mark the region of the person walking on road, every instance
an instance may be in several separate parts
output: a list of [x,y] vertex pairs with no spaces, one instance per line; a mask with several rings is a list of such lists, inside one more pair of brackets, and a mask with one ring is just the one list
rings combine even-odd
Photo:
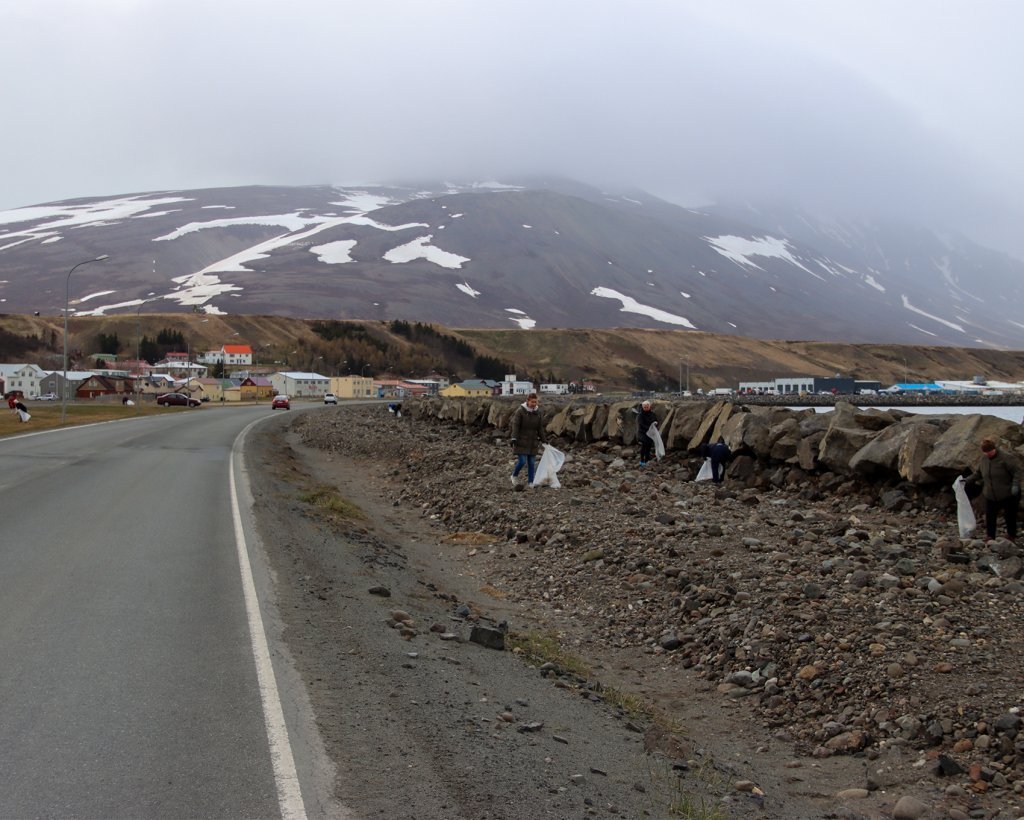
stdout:
[[982,492],[985,502],[985,516],[987,536],[989,540],[995,540],[998,514],[1002,512],[1006,525],[1009,541],[1015,541],[1017,534],[1017,519],[1021,493],[1021,466],[1013,456],[997,449],[993,440],[985,438],[981,443],[982,456],[976,469],[969,471],[967,478],[971,480],[980,480],[982,484]]
[[537,393],[530,393],[524,402],[517,408],[512,417],[510,427],[511,445],[517,457],[517,461],[511,477],[513,487],[517,486],[517,478],[523,466],[527,466],[528,484],[532,486],[535,478],[536,458],[546,440],[543,421],[539,408]]
[[640,466],[644,467],[650,459],[654,448],[654,440],[648,436],[648,432],[653,424],[658,421],[652,409],[651,401],[645,400],[641,405],[637,418],[637,438],[640,445]]

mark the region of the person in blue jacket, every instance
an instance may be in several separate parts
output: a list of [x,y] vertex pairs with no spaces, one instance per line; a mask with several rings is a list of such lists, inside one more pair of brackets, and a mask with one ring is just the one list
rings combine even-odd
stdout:
[[725,443],[724,438],[719,437],[718,441],[711,445],[708,449],[708,455],[711,459],[712,479],[713,483],[721,483],[724,481],[726,465],[727,465],[732,456],[731,450]]

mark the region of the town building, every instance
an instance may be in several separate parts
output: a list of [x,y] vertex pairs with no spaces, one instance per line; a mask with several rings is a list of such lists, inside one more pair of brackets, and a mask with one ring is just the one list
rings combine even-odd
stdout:
[[489,397],[501,395],[501,383],[488,380],[467,380],[459,383],[452,384],[440,391],[440,395],[446,397]]
[[30,399],[38,397],[43,392],[40,388],[41,383],[46,374],[41,368],[34,364],[0,364],[0,377],[3,381],[5,392],[20,391],[24,397]]
[[290,371],[284,371],[271,374],[270,381],[276,394],[282,394],[297,398],[317,398],[322,399],[325,394],[331,391],[331,378],[312,372]]
[[372,398],[376,395],[374,391],[373,381],[372,377],[354,376],[341,376],[331,378],[331,388],[329,392],[333,392],[340,399],[363,399]]
[[501,396],[510,396],[525,395],[534,392],[534,385],[532,381],[519,380],[515,374],[506,374],[501,384]]
[[222,364],[227,367],[236,366],[245,366],[253,364],[253,351],[250,345],[244,344],[224,344],[220,349],[207,351],[198,355],[197,361],[210,365]]

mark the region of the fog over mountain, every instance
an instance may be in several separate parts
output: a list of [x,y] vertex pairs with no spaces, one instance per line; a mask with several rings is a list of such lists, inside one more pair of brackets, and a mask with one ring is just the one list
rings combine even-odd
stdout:
[[481,180],[533,176],[574,178],[606,189],[640,188],[679,205],[698,207],[740,202],[780,203],[824,218],[898,220],[952,230],[1023,259],[1024,171],[1017,144],[1024,108],[1015,104],[1024,58],[1017,42],[1024,20],[1024,4],[1003,0],[963,3],[940,0],[773,1],[644,0],[628,7],[605,0],[451,0],[435,4],[388,0],[367,4],[305,0],[284,4],[262,0],[99,0],[0,4],[0,68],[7,79],[0,147],[6,162],[0,209],[131,191],[184,190],[246,185],[358,185],[414,179]]
[[274,186],[166,191],[55,203],[0,212],[0,302],[6,312],[62,315],[66,298],[72,315],[182,311],[340,319],[406,319],[456,327],[563,328],[633,327],[695,330],[763,338],[863,341],[1024,349],[1024,264],[954,233],[910,222],[827,217],[784,206],[720,205],[703,209],[685,209],[636,189],[613,191],[558,177],[499,181],[414,183],[401,186]]

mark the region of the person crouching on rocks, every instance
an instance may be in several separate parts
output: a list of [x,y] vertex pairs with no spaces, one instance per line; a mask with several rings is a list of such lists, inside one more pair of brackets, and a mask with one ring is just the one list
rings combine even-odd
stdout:
[[998,514],[1002,511],[1006,525],[1009,541],[1015,541],[1017,533],[1017,516],[1021,492],[1021,466],[1013,456],[998,450],[992,440],[986,438],[981,443],[982,456],[977,468],[968,472],[968,480],[981,480],[982,492],[985,502],[985,517],[988,540],[995,540]]
[[640,466],[644,467],[650,459],[654,448],[654,440],[647,435],[652,425],[657,422],[657,418],[652,409],[651,401],[644,400],[641,405],[637,417],[637,436],[640,446]]
[[536,467],[536,457],[546,440],[543,421],[539,408],[538,396],[534,393],[530,393],[523,404],[517,408],[512,417],[510,427],[512,451],[517,455],[517,461],[511,477],[513,487],[517,486],[517,478],[523,466],[527,466],[529,485],[533,485]]

